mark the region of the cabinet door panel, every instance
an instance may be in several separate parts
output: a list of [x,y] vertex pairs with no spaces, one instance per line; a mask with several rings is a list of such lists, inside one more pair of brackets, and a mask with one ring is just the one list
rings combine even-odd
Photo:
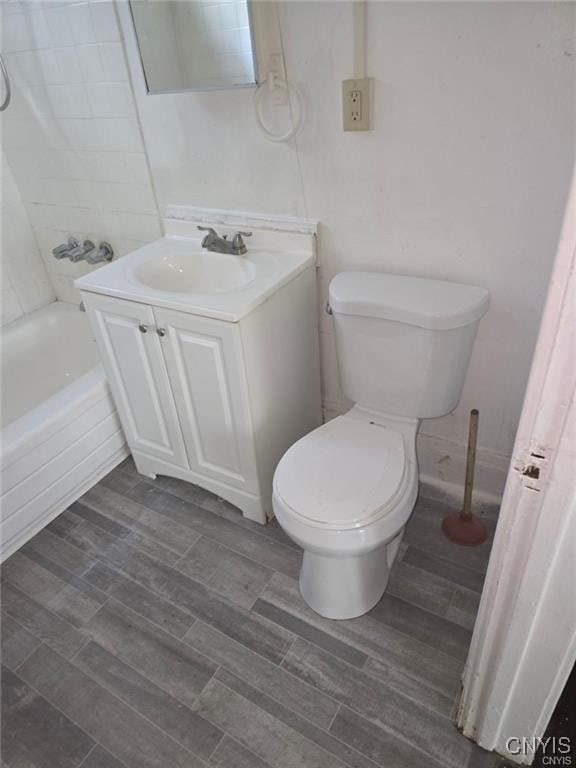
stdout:
[[195,471],[249,491],[256,491],[257,487],[253,441],[243,364],[239,329],[236,325],[173,311],[155,308],[156,323],[167,330],[163,341],[163,349],[178,410],[191,466]]
[[[83,294],[84,299],[127,439],[131,448],[159,458],[182,467],[188,467],[187,458],[158,336],[155,331],[153,310],[149,307],[138,303],[92,295]],[[140,325],[148,326],[148,332],[141,332]]]

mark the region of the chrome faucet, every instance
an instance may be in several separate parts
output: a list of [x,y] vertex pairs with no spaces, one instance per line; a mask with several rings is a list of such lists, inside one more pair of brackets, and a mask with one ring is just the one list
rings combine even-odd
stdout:
[[68,258],[70,251],[71,251],[79,247],[79,241],[73,237],[69,237],[67,243],[62,244],[56,247],[52,251],[52,253],[55,258],[59,260],[63,258]]
[[95,244],[91,240],[85,239],[83,244],[69,250],[67,254],[68,258],[73,262],[77,262],[82,260],[86,260],[88,254],[95,249]]
[[102,262],[108,262],[113,259],[114,253],[112,246],[109,243],[102,241],[98,248],[87,254],[85,260],[90,264],[96,264]]
[[201,246],[209,251],[225,254],[242,255],[247,253],[247,248],[244,242],[243,238],[252,236],[252,232],[237,232],[230,241],[226,235],[220,237],[212,227],[197,226],[197,230],[206,231],[209,233],[203,238]]
[[81,261],[85,261],[90,264],[96,264],[102,262],[108,262],[113,259],[114,253],[112,246],[106,242],[102,241],[97,249],[95,245],[91,240],[85,239],[82,245],[75,237],[69,237],[68,242],[55,247],[52,251],[55,258],[59,260],[65,258],[75,263]]

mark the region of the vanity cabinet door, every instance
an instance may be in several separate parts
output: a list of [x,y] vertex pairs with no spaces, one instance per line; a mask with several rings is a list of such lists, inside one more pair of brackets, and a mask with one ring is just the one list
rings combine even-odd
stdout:
[[128,443],[132,449],[181,467],[188,467],[185,448],[161,348],[160,338],[156,332],[154,315],[151,307],[139,303],[82,292],[82,296],[87,310]]
[[162,345],[192,471],[255,494],[258,490],[252,428],[239,325],[155,307],[156,324],[162,335]]

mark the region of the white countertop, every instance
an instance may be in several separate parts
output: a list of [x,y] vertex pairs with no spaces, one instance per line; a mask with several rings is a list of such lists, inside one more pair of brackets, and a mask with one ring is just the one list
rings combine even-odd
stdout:
[[[315,262],[315,241],[312,235],[305,234],[254,230],[252,237],[246,238],[247,254],[240,256],[224,256],[201,249],[202,232],[195,236],[168,235],[76,280],[74,285],[81,290],[237,323],[277,290]],[[164,262],[173,272],[185,270],[187,258],[197,260],[199,274],[208,265],[213,273],[221,270],[224,277],[226,266],[233,259],[245,260],[235,272],[245,271],[251,275],[245,285],[227,290],[215,290],[211,292],[193,292],[193,278],[188,277],[188,291],[183,277],[184,292],[153,289],[139,281],[138,274],[143,274],[143,265],[155,260]]]

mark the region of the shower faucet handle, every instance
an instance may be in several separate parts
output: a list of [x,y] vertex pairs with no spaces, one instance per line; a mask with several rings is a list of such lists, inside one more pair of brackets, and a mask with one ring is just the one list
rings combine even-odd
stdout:
[[112,261],[114,254],[113,248],[109,243],[102,241],[97,249],[92,252],[86,257],[86,261],[91,264],[96,264],[102,262],[108,262]]
[[68,239],[67,243],[62,244],[52,249],[52,254],[56,259],[60,259],[68,257],[69,252],[79,247],[79,241],[71,235]]
[[77,262],[86,259],[88,253],[89,253],[95,249],[95,244],[91,240],[85,239],[83,244],[76,247],[70,250],[67,255],[72,262]]

